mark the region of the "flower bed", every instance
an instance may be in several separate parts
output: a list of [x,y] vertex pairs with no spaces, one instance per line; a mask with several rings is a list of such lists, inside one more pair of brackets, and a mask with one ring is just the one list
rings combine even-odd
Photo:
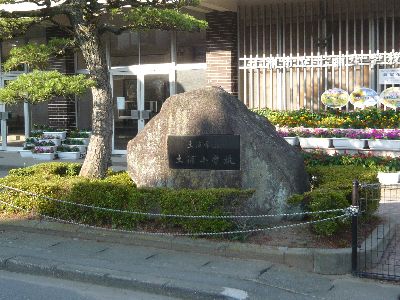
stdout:
[[301,148],[318,148],[325,149],[330,148],[353,149],[363,149],[368,148],[372,150],[400,150],[400,129],[337,129],[333,128],[329,129],[323,128],[309,128],[299,127],[295,128],[285,127],[277,128],[278,134],[288,140],[288,142],[293,146],[292,137],[298,137]]
[[295,111],[275,111],[267,109],[254,110],[256,113],[267,118],[273,124],[279,126],[298,127],[302,126],[312,128],[352,128],[356,129],[373,128],[398,128],[400,124],[400,111],[392,110],[385,111],[374,108],[370,108],[366,109],[349,112],[335,110],[323,112],[312,112],[309,110],[303,109]]
[[367,139],[376,140],[380,139],[391,140],[400,140],[400,129],[352,129],[320,128],[313,128],[297,127],[293,128],[287,127],[277,127],[278,134],[282,137],[292,137],[299,136],[297,137],[330,138],[338,138],[361,139]]

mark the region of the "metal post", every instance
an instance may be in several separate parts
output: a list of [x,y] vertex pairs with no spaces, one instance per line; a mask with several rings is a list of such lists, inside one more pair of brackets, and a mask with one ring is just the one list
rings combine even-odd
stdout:
[[26,100],[24,103],[24,132],[25,138],[28,138],[30,135],[31,127],[31,123],[30,119],[31,115],[30,109],[30,105]]
[[[7,149],[7,120],[2,118],[1,117],[0,124],[1,128],[0,128],[2,140],[1,146],[1,150],[6,151]],[[5,104],[0,104],[0,113],[3,112],[5,112]]]
[[[358,240],[357,233],[357,220],[357,215],[352,215],[351,219],[352,235],[352,272],[353,274],[357,272],[357,244]],[[352,206],[358,206],[359,204],[359,184],[358,180],[354,180],[353,182],[352,197]]]

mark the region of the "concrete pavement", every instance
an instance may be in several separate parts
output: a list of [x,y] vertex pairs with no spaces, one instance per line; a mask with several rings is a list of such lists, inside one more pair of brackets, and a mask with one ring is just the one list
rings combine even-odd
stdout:
[[[146,238],[138,239],[115,233],[104,232],[55,223],[33,221],[36,226],[31,226],[27,223],[22,227],[20,222],[0,222],[0,269],[6,270],[87,282],[189,299],[373,299],[400,299],[400,286],[374,281],[363,280],[349,276],[325,276],[305,272],[306,264],[304,253],[292,253],[298,262],[304,260],[304,268],[294,269],[279,264],[280,260],[273,261],[272,257],[257,249],[251,259],[242,254],[234,258],[224,257],[228,252],[230,246],[219,244],[214,248],[211,241],[205,241],[201,251],[191,251],[196,243],[172,239],[152,239],[146,242]],[[0,176],[5,176],[9,169],[32,165],[41,161],[20,158],[18,153],[0,152]],[[125,156],[113,156],[113,170],[124,170],[126,167]],[[282,259],[289,258],[288,251],[282,251]],[[328,266],[336,267],[334,261],[328,262]],[[197,245],[203,242],[198,240]]]
[[397,299],[400,295],[400,286],[355,278],[348,276],[325,276],[306,272],[263,260],[229,258],[210,254],[198,254],[124,243],[123,238],[117,243],[110,235],[100,240],[96,238],[100,234],[84,236],[77,231],[66,234],[61,229],[63,225],[53,226],[61,230],[47,230],[37,228],[17,227],[10,224],[0,226],[0,268],[9,271],[27,273],[80,281],[188,299],[344,299],[365,299],[378,300]]
[[41,300],[45,299],[70,300],[107,300],[111,299],[126,300],[173,300],[178,298],[174,298],[129,290],[110,287],[105,287],[88,283],[80,283],[78,282],[40,276],[4,271],[0,271],[0,300]]

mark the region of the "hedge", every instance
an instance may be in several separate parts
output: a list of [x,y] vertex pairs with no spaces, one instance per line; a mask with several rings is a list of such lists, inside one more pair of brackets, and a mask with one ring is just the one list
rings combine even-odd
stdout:
[[[212,189],[194,190],[186,189],[176,190],[164,188],[137,188],[126,172],[111,173],[104,179],[90,179],[77,176],[80,170],[80,164],[54,162],[41,164],[21,169],[11,170],[8,176],[0,179],[0,183],[34,193],[72,202],[108,208],[122,210],[159,213],[165,214],[200,215],[213,215],[218,216],[232,214],[237,214],[254,192],[250,190],[226,189]],[[96,210],[58,203],[8,190],[3,190],[0,194],[1,199],[28,210],[58,218],[92,225],[130,230],[162,230],[192,233],[201,232],[210,232],[233,230],[241,225],[229,219],[193,219],[171,218],[151,218],[146,216]],[[0,209],[11,211],[16,210],[1,204]]]
[[[26,168],[11,170],[8,176],[0,179],[0,183],[38,194],[78,203],[120,210],[189,215],[213,215],[217,216],[242,213],[254,191],[249,190],[227,189],[211,189],[195,190],[185,189],[177,190],[162,188],[137,188],[126,172],[110,172],[105,179],[90,179],[77,176],[81,168],[80,164],[55,162],[40,164]],[[244,224],[228,219],[216,219],[151,218],[146,216],[102,211],[49,201],[41,198],[36,198],[20,193],[7,190],[3,190],[0,194],[1,199],[28,210],[63,219],[99,226],[118,229],[181,232],[193,233],[202,232],[218,232],[237,229]],[[305,210],[315,211],[348,207],[351,203],[352,179],[357,178],[362,182],[372,183],[377,182],[377,168],[362,164],[360,159],[328,158],[318,154],[304,154],[308,172],[314,189],[301,195],[295,195],[288,199],[289,204],[300,206]],[[348,218],[343,221],[336,220],[316,224],[313,228],[317,234],[331,235],[348,227]],[[309,217],[314,220],[335,216],[338,213],[328,213],[321,215]],[[16,211],[5,205],[0,205],[1,210]],[[378,206],[368,208],[371,215]]]
[[[318,165],[316,166],[307,166],[307,172],[311,178],[312,186],[312,190],[301,195],[294,195],[288,199],[288,203],[296,206],[300,205],[306,211],[310,211],[314,212],[324,210],[346,208],[350,206],[352,202],[352,189],[353,179],[357,179],[361,182],[366,183],[377,183],[377,174],[376,170],[357,165]],[[316,233],[325,236],[330,236],[349,227],[349,218],[338,219],[314,224],[313,228]],[[310,216],[311,220],[318,220],[333,217],[339,214],[334,212]],[[378,208],[378,202],[373,202],[377,205],[369,206],[368,217],[372,215]]]

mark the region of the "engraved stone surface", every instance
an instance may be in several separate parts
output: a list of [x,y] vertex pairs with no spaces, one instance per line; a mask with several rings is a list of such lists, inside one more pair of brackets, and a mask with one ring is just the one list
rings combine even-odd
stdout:
[[216,170],[240,170],[240,135],[200,135],[198,136],[168,136],[168,156],[170,169],[193,169]]
[[[229,187],[255,190],[252,200],[251,212],[283,212],[287,210],[286,198],[295,193],[302,193],[309,188],[308,177],[305,171],[302,155],[277,134],[274,127],[264,118],[250,111],[240,100],[219,88],[204,88],[170,97],[163,105],[162,109],[128,145],[127,157],[129,174],[138,187],[203,188]],[[214,156],[218,156],[218,161],[212,162]]]

